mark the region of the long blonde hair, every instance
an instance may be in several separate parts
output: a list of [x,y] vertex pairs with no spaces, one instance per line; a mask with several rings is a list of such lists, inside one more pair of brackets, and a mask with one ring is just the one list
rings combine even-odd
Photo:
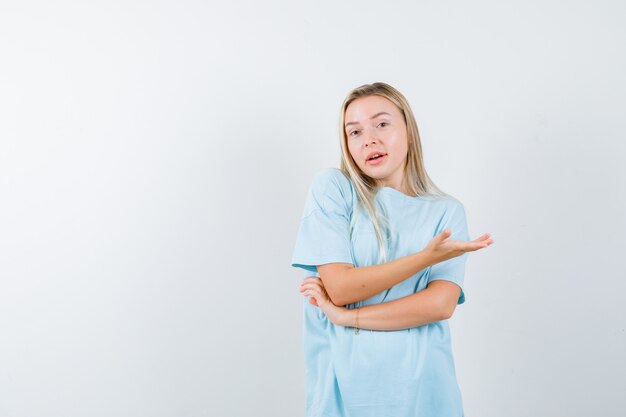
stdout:
[[[349,151],[347,143],[348,139],[345,128],[345,115],[348,105],[358,98],[370,96],[381,96],[391,101],[400,111],[404,118],[407,129],[408,152],[402,182],[402,188],[417,196],[431,195],[436,196],[448,196],[435,185],[428,175],[424,167],[419,132],[413,113],[407,100],[397,89],[383,82],[362,85],[349,92],[342,105],[340,121],[341,159],[340,169],[352,182],[356,190],[358,198],[358,204],[353,213],[357,215],[363,207],[368,211],[372,220],[379,246],[379,263],[387,262],[388,253],[386,244],[389,231],[389,221],[385,212],[379,213],[374,202],[376,194],[383,186],[382,181],[367,176],[356,164]],[[356,217],[352,215],[352,228]]]

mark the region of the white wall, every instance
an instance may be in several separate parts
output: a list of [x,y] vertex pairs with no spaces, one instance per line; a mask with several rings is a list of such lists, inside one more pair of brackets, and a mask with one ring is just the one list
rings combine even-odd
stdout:
[[427,168],[436,183],[465,203],[471,235],[492,232],[496,244],[469,257],[466,276],[467,301],[451,320],[456,365],[467,417],[621,416],[626,406],[626,323],[622,301],[626,289],[624,268],[625,196],[626,7],[622,1],[440,2],[311,1],[307,2],[105,1],[59,2],[2,2],[0,15],[0,416],[302,416],[304,408],[300,273],[289,266],[301,211],[311,176],[321,168],[339,165],[338,122],[340,103],[351,87],[382,80],[400,89],[412,104],[421,132]]

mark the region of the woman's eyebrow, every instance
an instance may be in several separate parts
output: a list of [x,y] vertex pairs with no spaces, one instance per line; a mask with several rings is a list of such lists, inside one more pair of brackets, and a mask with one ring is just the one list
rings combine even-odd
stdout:
[[[370,116],[370,120],[375,118],[381,115],[385,114],[389,116],[392,116],[388,113],[383,111],[376,114],[371,117]],[[354,121],[353,122],[349,122],[345,124],[345,128],[346,127],[353,124],[358,124],[358,122]]]

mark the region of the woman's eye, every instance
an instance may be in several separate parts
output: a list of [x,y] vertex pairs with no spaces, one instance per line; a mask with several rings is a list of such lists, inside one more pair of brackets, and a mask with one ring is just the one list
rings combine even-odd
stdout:
[[350,136],[354,136],[353,133],[357,133],[358,131],[355,130],[350,132]]
[[381,122],[379,125],[380,126],[389,124],[386,122]]

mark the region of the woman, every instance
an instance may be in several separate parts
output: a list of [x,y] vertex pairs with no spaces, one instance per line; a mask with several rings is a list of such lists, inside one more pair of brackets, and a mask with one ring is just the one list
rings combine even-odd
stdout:
[[464,303],[463,280],[467,253],[489,246],[493,241],[487,233],[469,243],[465,209],[459,201],[439,190],[429,178],[424,168],[418,129],[408,102],[399,91],[384,82],[357,87],[345,98],[341,112],[341,169],[324,169],[316,174],[308,193],[291,264],[314,274],[303,279],[300,291],[304,297],[304,342],[306,373],[306,416],[311,417],[409,417],[444,417],[463,416],[462,397],[456,380],[448,322],[457,304]]

